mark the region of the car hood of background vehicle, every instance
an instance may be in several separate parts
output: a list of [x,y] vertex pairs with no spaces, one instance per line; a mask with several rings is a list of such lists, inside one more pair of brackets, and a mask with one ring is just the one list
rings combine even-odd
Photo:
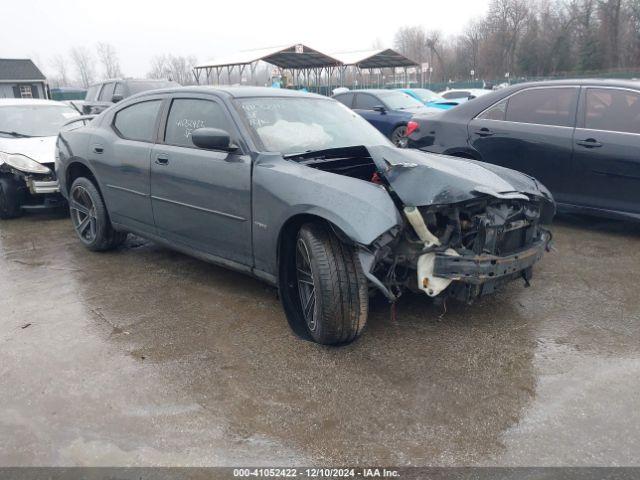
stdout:
[[403,149],[387,146],[366,147],[379,170],[384,174],[390,185],[406,206],[419,206],[456,203],[488,195],[517,198],[519,193],[542,198],[552,204],[553,200],[548,190],[534,179],[522,173],[502,167],[472,160],[428,153],[412,149]]
[[0,138],[0,151],[10,154],[19,154],[24,155],[42,164],[50,164],[55,162],[55,152],[56,136],[49,136],[47,137],[17,138]]

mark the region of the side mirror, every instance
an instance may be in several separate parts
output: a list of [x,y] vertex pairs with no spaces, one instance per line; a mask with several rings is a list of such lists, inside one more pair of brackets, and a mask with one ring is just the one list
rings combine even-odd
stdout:
[[117,103],[122,100],[123,100],[123,96],[120,94],[114,94],[111,99],[111,100],[113,103]]
[[198,147],[203,149],[210,150],[234,151],[238,149],[238,147],[232,143],[229,133],[223,130],[214,128],[198,128],[192,132],[191,136],[193,144]]
[[373,107],[373,110],[378,112],[382,114],[385,114],[386,112],[386,108],[382,105],[377,105]]

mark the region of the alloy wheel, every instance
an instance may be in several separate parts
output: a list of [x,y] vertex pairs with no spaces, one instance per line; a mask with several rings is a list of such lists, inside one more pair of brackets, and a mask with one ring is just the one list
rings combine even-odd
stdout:
[[406,127],[399,127],[393,132],[392,137],[392,143],[397,146],[400,147],[406,147],[408,142],[407,143],[406,131]]
[[96,239],[97,231],[97,222],[95,205],[88,192],[84,187],[78,185],[72,190],[69,201],[70,211],[73,224],[76,231],[80,238],[87,243],[91,243]]
[[297,242],[296,253],[296,264],[298,291],[303,314],[306,324],[310,331],[315,331],[317,326],[316,315],[316,298],[315,287],[313,279],[313,273],[309,253],[305,243],[300,237]]

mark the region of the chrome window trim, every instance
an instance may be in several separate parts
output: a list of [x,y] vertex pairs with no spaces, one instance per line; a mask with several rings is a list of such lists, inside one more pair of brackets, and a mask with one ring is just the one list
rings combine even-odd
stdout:
[[[479,118],[484,113],[503,101],[507,101],[512,97],[516,95],[530,90],[551,89],[579,89],[582,87],[575,85],[550,85],[548,86],[538,86],[525,88],[512,93],[496,102],[483,110],[475,116],[472,120],[478,120],[499,122],[512,124],[527,125],[532,125],[550,127],[574,129],[576,125],[572,126],[554,125],[525,122],[518,122],[506,120],[487,119]],[[506,109],[505,114],[506,116]]]
[[596,129],[581,127],[576,127],[576,132],[581,131],[609,133],[625,135],[640,136],[640,133],[626,132],[619,131],[615,130],[608,130]]
[[[558,125],[554,125],[542,124],[523,122],[517,122],[504,120],[488,119],[481,119],[483,118],[477,120],[503,123],[519,125],[529,125],[541,127],[555,128],[568,129],[573,130],[577,127]],[[476,118],[472,119],[475,120]]]

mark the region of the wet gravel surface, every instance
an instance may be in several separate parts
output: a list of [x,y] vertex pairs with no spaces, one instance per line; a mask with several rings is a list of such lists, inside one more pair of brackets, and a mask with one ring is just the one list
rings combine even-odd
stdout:
[[553,228],[557,248],[536,267],[530,289],[518,282],[472,306],[448,303],[446,313],[423,296],[407,295],[399,303],[395,322],[385,302],[373,303],[368,327],[360,341],[342,348],[327,348],[300,340],[291,333],[273,289],[257,281],[132,237],[119,251],[98,254],[85,251],[75,237],[69,219],[61,215],[32,215],[0,225],[0,465],[343,465],[640,465],[640,225],[582,217],[559,217]]

